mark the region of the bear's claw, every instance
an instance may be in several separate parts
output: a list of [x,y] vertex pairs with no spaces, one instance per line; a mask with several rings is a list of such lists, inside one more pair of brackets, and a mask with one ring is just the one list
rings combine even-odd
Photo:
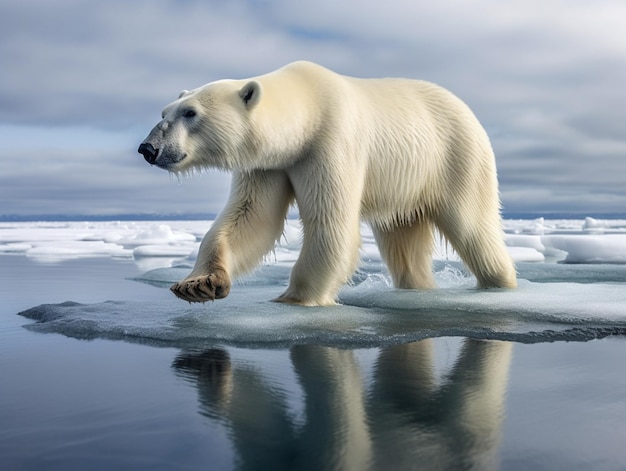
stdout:
[[210,300],[220,299],[226,297],[230,290],[230,283],[226,277],[213,273],[209,275],[191,277],[183,280],[171,286],[170,289],[178,298],[191,302],[199,302],[203,303]]

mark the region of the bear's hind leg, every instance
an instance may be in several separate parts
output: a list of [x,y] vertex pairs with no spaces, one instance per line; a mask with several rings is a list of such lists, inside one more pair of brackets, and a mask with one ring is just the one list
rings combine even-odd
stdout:
[[506,249],[504,242],[504,237],[498,213],[491,216],[483,213],[482,217],[469,220],[459,217],[455,217],[455,211],[450,211],[438,221],[438,227],[447,240],[457,252],[463,261],[476,277],[480,288],[515,288],[517,284],[515,268],[513,262]]
[[433,232],[431,223],[424,221],[419,221],[411,225],[399,226],[389,229],[373,225],[373,232],[382,257],[389,270],[396,288],[405,289],[427,289],[435,287],[432,271]]

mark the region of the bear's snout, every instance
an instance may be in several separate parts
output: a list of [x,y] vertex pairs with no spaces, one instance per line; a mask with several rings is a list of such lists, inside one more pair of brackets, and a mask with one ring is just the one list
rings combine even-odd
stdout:
[[141,143],[138,149],[138,152],[143,155],[146,161],[151,164],[155,164],[158,156],[159,150],[154,148],[152,144],[148,143]]

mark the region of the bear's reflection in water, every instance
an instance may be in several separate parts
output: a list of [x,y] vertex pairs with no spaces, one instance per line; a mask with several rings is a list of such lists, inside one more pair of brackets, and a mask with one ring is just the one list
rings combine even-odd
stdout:
[[371,383],[367,388],[353,351],[316,345],[299,345],[291,348],[290,358],[304,397],[303,418],[294,418],[293,408],[289,407],[288,394],[252,365],[232,362],[226,349],[214,348],[200,353],[184,352],[177,357],[173,366],[177,372],[197,385],[202,413],[228,426],[236,454],[237,469],[307,470],[335,469],[339,470],[468,469],[496,469],[508,371],[513,344],[506,342],[465,339],[455,364],[442,380],[438,380],[435,369],[433,339],[418,342],[381,348],[373,368]]

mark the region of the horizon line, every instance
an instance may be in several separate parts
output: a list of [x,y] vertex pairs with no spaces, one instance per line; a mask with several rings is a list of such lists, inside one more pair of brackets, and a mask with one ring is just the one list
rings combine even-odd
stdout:
[[[68,222],[91,221],[132,221],[187,220],[191,221],[214,220],[220,213],[118,213],[116,214],[34,214],[30,215],[14,214],[0,214],[0,222]],[[626,213],[612,212],[577,211],[506,211],[502,213],[502,219],[536,219],[540,218],[553,219],[584,219],[588,217],[596,219],[626,219]],[[287,215],[287,219],[298,219],[298,212],[291,212]]]

